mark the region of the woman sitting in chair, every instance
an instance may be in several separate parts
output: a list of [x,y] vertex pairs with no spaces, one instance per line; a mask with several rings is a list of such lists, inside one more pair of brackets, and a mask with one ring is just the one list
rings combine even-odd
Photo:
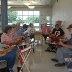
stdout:
[[1,42],[4,46],[4,47],[0,52],[2,52],[6,53],[1,56],[0,54],[0,60],[6,60],[7,62],[7,68],[11,71],[9,72],[13,72],[12,68],[13,68],[16,58],[16,53],[17,47],[15,45],[19,44],[21,42],[21,38],[19,37],[14,36],[15,34],[14,29],[10,26],[6,26],[1,37]]
[[31,38],[30,39],[34,38],[35,30],[35,29],[32,23],[30,23],[28,29],[23,33],[25,34],[29,34],[27,35]]
[[46,23],[42,25],[41,29],[41,33],[45,40],[46,43],[47,36],[48,38],[51,33],[51,27],[49,25],[48,27]]

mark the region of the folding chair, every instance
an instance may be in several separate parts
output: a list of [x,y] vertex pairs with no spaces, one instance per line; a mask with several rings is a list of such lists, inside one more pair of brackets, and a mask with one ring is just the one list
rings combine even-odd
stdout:
[[[24,65],[26,66],[28,72],[30,72],[29,66],[27,60],[30,54],[32,49],[31,46],[30,46],[26,48],[20,49],[19,46],[18,46],[20,58],[21,62],[20,60],[21,66],[21,68],[19,72],[22,72]],[[26,52],[27,52],[27,53],[26,54]],[[25,54],[24,55],[24,53],[25,53]]]

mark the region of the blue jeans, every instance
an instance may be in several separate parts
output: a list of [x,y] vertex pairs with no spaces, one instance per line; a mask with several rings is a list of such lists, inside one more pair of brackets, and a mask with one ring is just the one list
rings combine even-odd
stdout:
[[12,69],[14,65],[16,58],[16,52],[17,48],[15,47],[12,51],[8,52],[5,56],[0,57],[0,60],[6,60],[7,62],[7,67],[10,69]]
[[59,63],[65,63],[64,56],[66,54],[72,54],[72,50],[71,50],[68,48],[60,47],[62,48],[58,48],[57,51],[56,56],[57,54],[57,59]]

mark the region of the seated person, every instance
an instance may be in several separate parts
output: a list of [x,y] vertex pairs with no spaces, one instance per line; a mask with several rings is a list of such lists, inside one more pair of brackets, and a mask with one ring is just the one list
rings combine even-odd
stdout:
[[[56,23],[55,28],[53,30],[50,38],[51,42],[53,42],[58,43],[60,39],[64,37],[64,32],[61,27],[60,24]],[[49,47],[51,47],[53,49],[57,46],[58,47],[57,43],[56,45],[48,43],[49,45],[49,46],[46,50],[46,52],[51,50],[50,49]]]
[[[57,67],[60,67],[65,65],[64,57],[64,53],[65,55],[67,53],[68,55],[68,53],[71,54],[72,54],[72,36],[71,37],[69,40],[65,40],[67,41],[67,44],[65,44],[61,41],[60,40],[59,45],[63,46],[62,47],[57,49],[57,54],[56,52],[57,59],[53,61],[59,62],[58,63],[54,65]],[[69,28],[67,28],[71,35],[72,35],[72,29],[72,24],[67,27]]]
[[20,25],[20,23],[16,23],[15,27],[16,29],[16,33],[18,36],[22,36],[23,34],[23,29]]
[[22,28],[23,28],[23,32],[25,32],[27,30],[28,26],[29,25],[24,24]]
[[30,23],[28,29],[23,33],[25,34],[29,34],[27,35],[31,38],[29,39],[35,38],[34,34],[35,36],[35,29],[32,23]]
[[[29,43],[33,43],[33,47],[34,45],[35,37],[35,29],[32,23],[30,23],[28,29],[23,33],[28,35],[28,41]],[[33,48],[33,52],[35,52],[34,49],[34,47]],[[33,40],[32,42],[30,41]]]
[[51,28],[48,26],[47,25],[46,23],[42,25],[41,29],[41,33],[45,40],[45,43],[47,38],[51,32]]
[[[18,37],[14,37],[13,27],[12,29],[12,27],[8,25],[8,27],[7,25],[3,31],[3,33],[1,37],[1,42],[4,46],[4,47],[3,51],[7,50],[6,54],[2,56],[0,56],[0,60],[6,60],[7,62],[7,68],[12,72],[13,72],[12,68],[13,68],[15,61],[16,57],[16,53],[17,47],[13,45],[16,45],[20,43],[21,41],[22,40]],[[8,52],[8,50],[9,50],[9,51]]]
[[21,37],[19,38],[25,39],[25,37],[23,33],[23,27],[20,27],[20,23],[17,23],[12,25],[13,31],[14,33],[15,31],[14,35],[15,34],[14,36],[17,37]]

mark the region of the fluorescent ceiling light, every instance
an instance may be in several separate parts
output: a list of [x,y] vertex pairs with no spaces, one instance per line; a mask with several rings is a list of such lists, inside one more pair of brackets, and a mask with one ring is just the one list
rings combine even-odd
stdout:
[[36,7],[34,6],[28,6],[28,8],[33,9]]
[[14,2],[12,1],[8,1],[8,4],[12,4]]
[[28,6],[29,4],[30,6],[30,2],[25,2],[24,4]]
[[35,1],[34,1],[30,1],[34,4],[38,3]]
[[8,6],[8,9],[12,8],[10,7],[12,6]]

